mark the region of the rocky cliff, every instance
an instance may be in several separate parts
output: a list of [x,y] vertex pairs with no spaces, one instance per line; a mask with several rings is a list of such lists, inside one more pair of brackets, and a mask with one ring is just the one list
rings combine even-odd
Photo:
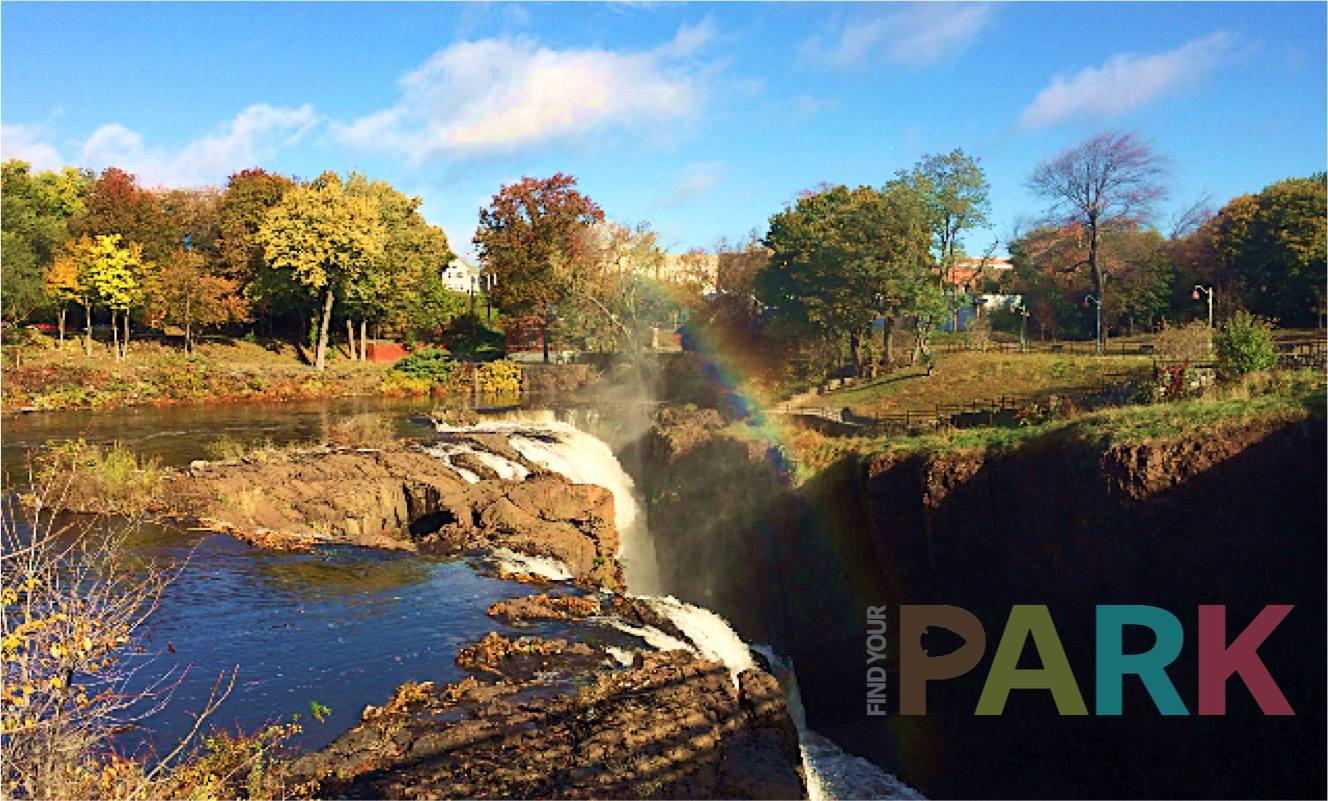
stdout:
[[[1294,756],[1301,748],[1324,749],[1325,427],[1322,419],[1279,426],[1244,424],[1158,441],[1105,446],[1053,436],[1007,452],[845,458],[802,486],[792,487],[770,452],[719,434],[716,421],[673,413],[661,418],[643,446],[649,455],[640,480],[649,488],[651,526],[662,565],[673,565],[663,589],[721,612],[747,639],[770,642],[794,658],[811,727],[870,758],[932,796],[1314,795],[1325,785],[1323,766],[1306,767]],[[1227,718],[1161,718],[1140,686],[1127,685],[1125,717],[1060,719],[1044,693],[1016,693],[1000,718],[976,718],[972,711],[1011,604],[1047,604],[1086,698],[1092,698],[1095,605],[1152,604],[1172,611],[1186,626],[1186,646],[1170,673],[1191,711],[1196,707],[1195,617],[1198,604],[1227,604],[1232,635],[1268,603],[1294,603],[1297,609],[1259,651],[1298,714],[1292,718],[1265,718],[1233,680]],[[990,647],[982,663],[965,678],[933,686],[926,718],[865,717],[865,609],[883,603],[891,608],[890,631],[898,631],[899,604],[954,604],[970,610],[985,624]]]

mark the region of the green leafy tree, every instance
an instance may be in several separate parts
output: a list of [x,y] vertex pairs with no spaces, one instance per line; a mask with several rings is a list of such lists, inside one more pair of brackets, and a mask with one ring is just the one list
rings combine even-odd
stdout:
[[0,310],[5,321],[19,323],[54,299],[46,293],[46,278],[60,247],[68,237],[68,221],[81,211],[87,184],[87,175],[69,167],[60,173],[48,172],[33,174],[28,164],[18,160],[7,160],[0,168],[0,215],[3,219],[3,229],[0,233],[0,282],[2,286]]
[[263,247],[266,259],[271,268],[290,272],[293,280],[313,293],[321,293],[324,300],[318,326],[315,367],[321,373],[325,367],[329,328],[336,296],[382,256],[387,236],[372,198],[347,193],[340,178],[335,173],[325,173],[312,183],[289,191],[268,214],[256,237]]
[[923,197],[931,229],[935,261],[941,272],[939,277],[947,277],[958,255],[959,241],[964,231],[985,226],[990,213],[989,186],[979,160],[964,153],[962,149],[956,149],[947,154],[925,155],[911,171],[899,173],[896,180],[917,191]]
[[576,189],[576,178],[558,173],[546,179],[524,178],[514,184],[503,186],[487,208],[481,209],[477,231],[474,240],[486,270],[497,281],[490,291],[491,298],[505,313],[537,317],[543,330],[544,360],[549,358],[549,328],[574,292],[577,271],[587,264],[585,249],[590,245],[585,233],[591,226],[604,221],[603,212],[596,203]]
[[795,205],[772,217],[765,245],[771,250],[770,263],[756,278],[756,292],[780,327],[795,337],[808,335],[836,342],[847,339],[852,360],[857,363],[860,336],[879,314],[891,319],[907,313],[919,301],[918,287],[928,276],[930,229],[920,194],[904,186],[895,186],[883,192],[865,186],[854,190],[838,186],[803,195]]
[[1215,339],[1219,368],[1226,376],[1237,376],[1260,370],[1268,370],[1276,366],[1277,356],[1272,324],[1242,310],[1237,312],[1222,326]]
[[347,181],[346,194],[368,198],[376,208],[386,236],[382,255],[345,285],[345,302],[348,339],[354,352],[355,338],[352,317],[360,322],[359,356],[364,359],[367,323],[385,324],[413,337],[419,329],[439,327],[451,317],[428,319],[422,306],[427,305],[435,312],[460,309],[461,298],[453,298],[442,304],[437,303],[440,290],[447,291],[441,282],[441,270],[453,257],[443,230],[428,224],[419,212],[423,199],[402,194],[383,181],[369,181],[363,175],[352,174]]
[[265,327],[271,327],[275,321],[308,318],[311,310],[306,289],[293,280],[291,270],[268,270],[263,247],[258,240],[258,233],[268,214],[296,184],[289,178],[259,169],[250,169],[231,175],[219,201],[217,238],[215,245],[218,275],[240,282],[252,310]]
[[1244,306],[1256,314],[1276,319],[1285,325],[1313,325],[1324,312],[1325,300],[1324,264],[1328,261],[1328,185],[1322,172],[1308,178],[1288,179],[1270,185],[1256,195],[1238,197],[1222,208],[1211,223],[1218,256],[1238,279]]

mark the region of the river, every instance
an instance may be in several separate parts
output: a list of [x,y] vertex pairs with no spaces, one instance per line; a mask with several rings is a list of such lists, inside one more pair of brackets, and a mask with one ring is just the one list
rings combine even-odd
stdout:
[[[304,748],[320,748],[354,724],[366,705],[383,703],[405,681],[455,682],[466,674],[453,662],[457,650],[493,630],[511,634],[509,628],[485,615],[493,601],[530,593],[526,586],[489,577],[479,567],[480,556],[455,561],[350,547],[323,547],[306,554],[260,550],[223,535],[145,524],[128,539],[134,557],[162,564],[185,564],[147,623],[151,638],[137,686],[168,676],[169,705],[134,728],[124,745],[162,750],[191,729],[191,713],[204,707],[220,677],[235,674],[234,688],[210,722],[250,730],[300,715],[304,729],[294,742]],[[94,442],[118,441],[166,466],[179,466],[207,457],[209,444],[223,437],[245,442],[283,443],[321,438],[337,419],[371,411],[389,418],[400,436],[435,436],[427,400],[339,399],[275,404],[245,404],[34,414],[4,420],[3,458],[7,487],[26,480],[26,455],[46,443],[81,437]],[[490,410],[479,426],[508,433],[509,444],[529,459],[578,481],[601,484],[614,492],[628,586],[634,593],[659,593],[653,551],[639,497],[615,453],[640,436],[649,420],[649,405],[629,404],[551,409],[537,402],[536,408]],[[792,669],[779,665],[799,727],[812,797],[917,797],[910,788],[805,729]],[[709,611],[664,598],[653,601],[708,657],[723,661],[735,672],[753,663],[749,651],[725,620]],[[643,647],[651,637],[604,625],[589,635],[626,650]],[[523,626],[521,633],[557,637],[571,633],[557,622]],[[332,711],[313,720],[314,703]]]

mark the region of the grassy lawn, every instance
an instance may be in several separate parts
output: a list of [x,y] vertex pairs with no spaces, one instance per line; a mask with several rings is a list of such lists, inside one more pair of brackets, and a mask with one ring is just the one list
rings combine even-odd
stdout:
[[758,441],[782,446],[793,459],[798,481],[804,481],[846,456],[889,452],[900,456],[965,451],[997,452],[1031,445],[1038,442],[1089,443],[1102,447],[1114,444],[1164,440],[1198,432],[1220,436],[1224,430],[1250,422],[1285,423],[1326,414],[1325,373],[1310,369],[1249,376],[1241,382],[1216,388],[1211,397],[1175,402],[1127,406],[1026,425],[963,428],[910,436],[829,436],[807,428],[789,427],[773,418],[760,427],[736,422],[724,430],[727,436],[746,441]]
[[1090,390],[1131,377],[1147,377],[1153,361],[1147,356],[1117,356],[1101,358],[1083,355],[1038,353],[1010,354],[959,352],[938,354],[935,373],[929,377],[923,368],[907,368],[879,378],[870,383],[832,392],[809,401],[809,405],[850,408],[860,415],[901,413],[905,411],[930,411],[938,404],[957,404],[1005,397],[1031,401],[1042,400],[1051,395]]
[[1101,445],[1162,440],[1197,432],[1219,433],[1223,428],[1258,420],[1273,423],[1290,422],[1325,413],[1324,375],[1317,370],[1300,370],[1275,375],[1270,385],[1240,384],[1220,390],[1217,397],[1162,403],[1126,406],[1029,426],[956,429],[947,432],[914,436],[868,439],[869,450],[880,452],[933,452],[955,450],[1001,450],[1019,446],[1037,439],[1055,437]]
[[326,373],[319,374],[299,359],[294,347],[287,343],[262,344],[240,340],[209,340],[199,344],[194,355],[186,355],[181,348],[150,340],[131,341],[128,360],[117,363],[106,343],[95,342],[91,356],[84,354],[81,341],[67,341],[62,349],[51,337],[40,347],[25,348],[19,368],[6,358],[3,370],[4,382],[3,407],[6,412],[25,408],[46,409],[104,408],[143,404],[248,399],[284,399],[376,393],[388,364],[357,362],[331,347]]

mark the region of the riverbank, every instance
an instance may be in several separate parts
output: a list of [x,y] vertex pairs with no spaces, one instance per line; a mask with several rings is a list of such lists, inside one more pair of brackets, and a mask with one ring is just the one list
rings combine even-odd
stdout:
[[[476,366],[463,363],[444,380],[405,374],[387,363],[354,361],[333,349],[326,369],[321,374],[302,361],[293,345],[279,341],[220,340],[198,344],[193,355],[152,341],[133,343],[126,361],[116,361],[99,343],[89,357],[77,342],[67,341],[62,349],[51,340],[43,348],[26,353],[19,366],[7,359],[0,371],[0,410],[6,415],[27,412],[249,402],[273,402],[346,397],[417,397],[465,394],[499,385],[507,392],[569,391],[594,379],[596,372],[585,365],[520,365],[504,361],[501,377],[486,362]],[[480,370],[473,378],[467,370]]]

